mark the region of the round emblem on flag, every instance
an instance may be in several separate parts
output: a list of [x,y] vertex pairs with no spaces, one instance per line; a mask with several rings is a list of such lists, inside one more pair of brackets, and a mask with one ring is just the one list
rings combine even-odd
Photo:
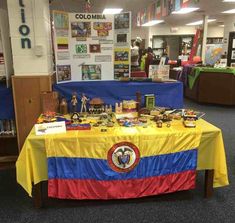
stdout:
[[108,162],[110,166],[114,171],[119,172],[128,172],[132,170],[139,162],[140,158],[140,153],[138,148],[133,144],[129,142],[122,142],[114,145],[112,147],[108,152]]

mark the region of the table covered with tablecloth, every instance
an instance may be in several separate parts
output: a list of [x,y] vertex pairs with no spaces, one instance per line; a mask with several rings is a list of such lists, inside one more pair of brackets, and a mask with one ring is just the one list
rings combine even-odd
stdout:
[[[25,142],[16,164],[17,174],[17,181],[27,192],[31,197],[32,193],[32,186],[42,181],[49,180],[49,193],[50,197],[86,199],[106,199],[139,197],[164,193],[168,193],[180,190],[192,189],[194,187],[195,179],[194,169],[201,170],[214,170],[214,174],[213,187],[220,187],[228,185],[228,179],[225,152],[221,130],[207,122],[203,120],[198,120],[196,128],[185,128],[181,121],[174,121],[170,127],[157,128],[155,124],[150,124],[147,128],[139,127],[124,127],[116,126],[112,128],[108,128],[106,132],[101,131],[99,127],[84,131],[69,131],[65,134],[50,135],[42,136],[36,136],[33,128]],[[116,145],[123,146],[123,142],[134,146],[133,149],[139,151],[135,155],[135,164],[132,169],[126,168],[126,171],[120,172],[117,168],[111,165],[115,158],[111,152],[117,149]],[[121,162],[129,156],[122,156]],[[168,186],[174,181],[173,187]]]

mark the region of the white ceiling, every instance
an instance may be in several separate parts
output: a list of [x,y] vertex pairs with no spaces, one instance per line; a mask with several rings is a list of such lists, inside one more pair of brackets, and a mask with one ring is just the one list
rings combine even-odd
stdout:
[[[222,23],[224,20],[224,16],[228,16],[221,13],[223,11],[235,8],[235,3],[225,3],[220,0],[200,0],[199,4],[200,10],[196,12],[186,15],[171,15],[165,18],[165,22],[172,26],[177,25],[177,26],[181,25],[185,25],[187,23],[202,19],[203,15],[208,15],[212,18],[217,18],[216,23]],[[124,11],[131,11],[135,15],[137,12],[146,7],[156,0],[90,0],[92,7],[92,12],[101,13],[105,7],[120,7],[124,9]],[[62,10],[70,12],[84,12],[84,4],[85,0],[52,0],[51,5],[51,10]]]

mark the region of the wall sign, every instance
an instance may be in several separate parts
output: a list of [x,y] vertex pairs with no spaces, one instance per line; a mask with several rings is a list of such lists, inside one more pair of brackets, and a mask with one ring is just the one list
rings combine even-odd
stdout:
[[24,2],[23,1],[25,0],[19,0],[20,11],[21,17],[21,25],[19,27],[19,31],[22,37],[21,38],[21,46],[24,50],[26,48],[30,49],[31,47],[31,41],[29,37],[28,36],[30,33],[30,29],[28,25],[26,25],[26,21],[25,6]]

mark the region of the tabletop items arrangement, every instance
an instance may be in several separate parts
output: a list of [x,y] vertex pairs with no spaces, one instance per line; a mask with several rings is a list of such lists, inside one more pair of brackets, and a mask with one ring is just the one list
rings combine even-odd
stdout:
[[[73,93],[69,101],[64,98],[61,98],[60,102],[54,91],[51,97],[46,96],[46,101],[42,115],[37,119],[37,124],[47,123],[60,121],[64,121],[66,125],[66,130],[89,130],[93,127],[101,127],[101,131],[103,132],[107,131],[107,128],[111,128],[115,126],[119,126],[130,127],[139,126],[146,128],[151,124],[155,123],[156,128],[163,128],[165,127],[170,128],[173,120],[182,120],[183,126],[191,128],[196,127],[196,120],[201,117],[203,113],[199,113],[191,109],[173,109],[165,107],[160,107],[156,106],[156,96],[153,94],[147,94],[142,97],[140,92],[136,92],[136,99],[128,100],[124,100],[121,102],[116,102],[114,106],[105,103],[103,99],[98,97],[90,98],[82,92],[80,97],[77,93]],[[144,107],[141,106],[141,101],[144,97]]]

